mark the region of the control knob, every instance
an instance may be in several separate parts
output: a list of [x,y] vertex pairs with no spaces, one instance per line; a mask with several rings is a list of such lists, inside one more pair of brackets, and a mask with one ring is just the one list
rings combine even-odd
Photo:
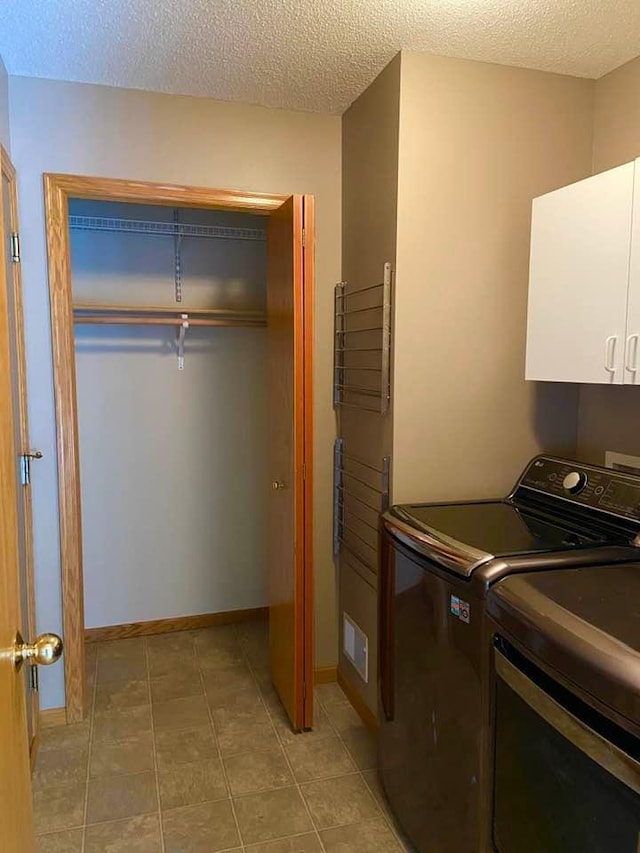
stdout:
[[587,482],[587,475],[582,472],[573,471],[566,475],[563,481],[563,486],[564,490],[571,494],[578,494],[583,490]]

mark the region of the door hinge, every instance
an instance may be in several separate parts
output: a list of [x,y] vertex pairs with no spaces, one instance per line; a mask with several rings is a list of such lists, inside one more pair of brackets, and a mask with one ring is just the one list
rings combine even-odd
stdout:
[[303,463],[302,468],[302,475],[303,481],[306,481],[307,473],[307,467],[306,463]]
[[29,685],[31,690],[35,692],[39,692],[39,684],[38,665],[32,665],[29,669]]
[[20,463],[21,481],[22,485],[29,485],[31,478],[31,459],[40,459],[44,456],[41,451],[30,451],[20,456]]
[[19,263],[21,259],[20,248],[20,238],[19,233],[13,232],[10,237],[11,241],[11,255],[13,263]]
[[302,246],[305,247],[306,245],[306,229],[304,228],[302,228]]

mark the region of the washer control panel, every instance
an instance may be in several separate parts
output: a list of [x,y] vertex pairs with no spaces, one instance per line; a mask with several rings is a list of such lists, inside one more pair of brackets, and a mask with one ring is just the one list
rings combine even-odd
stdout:
[[640,478],[610,470],[547,457],[538,457],[531,462],[519,482],[517,490],[523,487],[552,496],[565,499],[583,506],[613,514],[626,519],[640,521]]

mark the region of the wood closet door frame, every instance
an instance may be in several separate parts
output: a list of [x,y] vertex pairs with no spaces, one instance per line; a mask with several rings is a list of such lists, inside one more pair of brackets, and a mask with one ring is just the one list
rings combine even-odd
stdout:
[[[268,215],[278,210],[291,196],[52,173],[44,174],[44,186],[56,425],[62,602],[63,615],[66,723],[80,722],[85,716],[85,641],[79,448],[76,390],[75,352],[68,208],[70,198],[183,207],[206,208]],[[304,398],[295,415],[305,420],[299,435],[305,436],[296,456],[304,459],[306,478],[295,485],[301,492],[298,505],[303,506],[303,522],[296,533],[303,536],[303,542],[296,541],[296,553],[305,555],[296,562],[296,581],[303,592],[299,624],[302,628],[294,637],[299,656],[304,663],[300,688],[305,695],[305,720],[311,720],[313,704],[313,591],[312,532],[313,456],[312,423],[314,237],[313,226],[313,196],[303,196],[310,215],[305,231],[304,262],[305,288],[304,312],[297,318],[304,343],[302,364],[296,363],[296,370],[302,374],[296,384],[304,389]]]

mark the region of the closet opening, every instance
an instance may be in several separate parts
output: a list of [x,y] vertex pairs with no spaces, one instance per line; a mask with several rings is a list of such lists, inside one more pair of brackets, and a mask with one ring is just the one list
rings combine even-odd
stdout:
[[[147,672],[153,677],[152,651],[159,659],[173,648],[193,649],[203,685],[224,680],[224,667],[248,668],[260,688],[275,690],[295,730],[312,727],[313,695],[312,428],[313,263],[313,199],[308,196],[275,196],[62,175],[45,175],[45,185],[57,427],[66,713],[68,723],[82,719],[88,706],[85,675],[97,648],[119,654],[107,641],[144,637]],[[118,648],[138,653],[141,640]],[[213,650],[214,638],[222,638],[221,649]]]

